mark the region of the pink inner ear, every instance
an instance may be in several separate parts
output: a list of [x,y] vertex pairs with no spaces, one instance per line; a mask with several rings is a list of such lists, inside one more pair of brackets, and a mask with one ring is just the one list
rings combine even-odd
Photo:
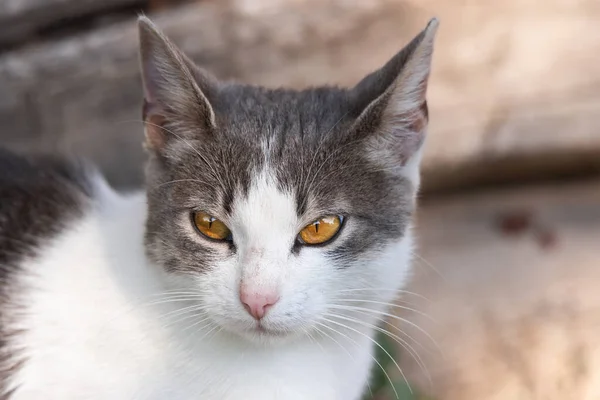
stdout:
[[406,137],[404,141],[399,145],[398,154],[400,154],[400,161],[402,166],[405,166],[414,154],[418,152],[423,143],[424,139],[424,130],[422,129],[419,131],[414,131]]
[[163,149],[166,143],[166,138],[165,131],[162,125],[165,123],[165,119],[162,115],[154,114],[145,115],[144,121],[145,125],[146,145],[149,149],[158,150]]

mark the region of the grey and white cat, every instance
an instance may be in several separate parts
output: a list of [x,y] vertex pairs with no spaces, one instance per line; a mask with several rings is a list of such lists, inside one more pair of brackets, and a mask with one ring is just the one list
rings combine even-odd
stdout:
[[146,192],[125,195],[114,192],[92,168],[48,158],[27,158],[0,152],[0,398],[14,400],[101,400],[268,399],[357,400],[365,393],[373,361],[375,327],[409,274],[412,240],[410,229],[419,182],[419,165],[428,117],[425,96],[437,23],[435,19],[387,64],[350,89],[323,87],[297,91],[219,82],[193,64],[144,16],[139,21],[146,143],[149,155]]

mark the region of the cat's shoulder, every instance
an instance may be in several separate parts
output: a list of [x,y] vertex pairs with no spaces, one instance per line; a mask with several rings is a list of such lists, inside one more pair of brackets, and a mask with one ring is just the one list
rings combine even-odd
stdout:
[[0,148],[0,276],[5,273],[25,255],[34,255],[35,249],[42,241],[59,233],[67,221],[81,214],[92,196],[93,188],[88,170],[84,164],[76,160],[50,155],[25,156]]
[[9,344],[21,333],[14,326],[19,314],[16,310],[20,310],[27,300],[20,297],[25,292],[19,283],[31,260],[44,256],[44,247],[66,230],[70,223],[76,223],[78,219],[84,216],[92,203],[94,192],[93,171],[82,162],[65,157],[42,155],[22,155],[0,148],[0,400],[10,397],[9,381],[22,362],[18,352]]

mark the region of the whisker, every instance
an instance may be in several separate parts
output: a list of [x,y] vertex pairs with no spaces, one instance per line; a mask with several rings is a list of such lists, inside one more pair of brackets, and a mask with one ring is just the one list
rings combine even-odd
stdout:
[[173,295],[198,295],[204,292],[198,290],[194,289],[196,290],[183,291],[179,290],[168,291],[159,293],[154,293],[156,294],[149,295],[149,297],[155,297]]
[[[330,153],[321,164],[319,168],[314,175],[308,187],[309,192],[313,185],[315,180],[318,176],[319,173],[322,169],[324,165],[343,149],[347,147],[363,141],[363,139],[356,139],[343,144]],[[324,181],[332,174],[340,170],[337,169],[334,169],[334,170],[330,172],[325,176],[320,178],[320,182]],[[346,167],[345,165],[342,167]]]
[[408,294],[422,299],[431,302],[431,300],[426,297],[422,295],[417,293],[399,289],[381,288],[353,288],[349,289],[343,289],[335,291],[334,293],[356,292],[367,291],[380,292],[387,291],[392,292],[396,292],[400,295]]
[[406,341],[398,336],[379,326],[355,319],[335,314],[328,313],[324,315],[326,315],[334,318],[338,318],[346,321],[356,323],[369,328],[376,330],[393,339],[405,349],[411,355],[418,365],[425,373],[429,381],[431,386],[433,386],[430,373],[418,352]]
[[[114,313],[106,322],[99,327],[97,334],[99,334],[105,327],[109,325],[117,319],[126,315],[140,308],[144,308],[148,307],[161,305],[165,304],[182,302],[183,303],[197,300],[199,296],[169,296],[168,291],[163,293],[158,293],[150,295],[146,298],[142,298],[132,299],[133,301],[123,308]],[[197,291],[192,294],[196,295]]]
[[[314,328],[320,332],[335,343],[336,344],[345,352],[349,355],[348,356],[353,360],[351,361],[356,361],[356,358],[351,354],[349,350],[345,347],[338,341],[334,338],[326,333],[327,332],[323,332],[317,327]],[[358,345],[356,342],[355,343]]]
[[[399,400],[399,396],[393,382],[385,369],[377,359],[373,355],[369,354],[372,359],[379,367],[387,379],[395,394],[397,400]],[[317,321],[317,324],[325,328],[329,329],[335,333],[349,340],[357,346],[360,347],[358,343],[353,339],[347,335],[327,325]],[[369,390],[371,390],[370,387],[369,385]]]
[[[315,329],[317,332],[333,341],[336,344],[349,356],[352,361],[356,362],[356,358],[351,354],[349,350],[345,347],[338,341],[330,335],[323,331],[317,326],[314,326],[313,329]],[[371,386],[368,379],[367,378],[366,384],[370,394],[371,399],[373,396],[373,394]],[[326,355],[325,351],[318,341],[317,342],[317,343],[322,350]]]
[[421,261],[426,265],[430,267],[436,274],[440,276],[441,279],[445,282],[447,282],[447,280],[440,270],[435,267],[435,266],[420,255],[418,253],[414,252],[411,251],[411,255],[418,258]]
[[317,148],[314,153],[306,175],[306,179],[304,181],[302,185],[304,191],[308,192],[314,180],[314,174],[312,180],[307,187],[308,179],[311,175],[312,169],[317,156],[319,153],[323,144],[327,141],[327,137],[332,130],[350,113],[346,111],[326,132],[322,135]]
[[405,381],[408,387],[411,394],[413,394],[412,389],[407,379],[402,370],[397,362],[389,353],[384,347],[375,340],[369,336],[358,330],[333,320],[323,317],[323,320],[328,321],[326,322],[332,323],[344,328],[352,331],[363,336],[372,342],[377,346],[387,355],[397,368]]
[[208,335],[215,331],[215,330],[220,327],[216,324],[214,324],[209,321],[209,323],[202,326],[187,337],[186,341],[187,340],[192,337],[199,333],[204,329],[210,327],[212,324],[212,328],[209,330],[199,338],[195,342],[200,342],[204,339],[208,337]]
[[204,295],[208,292],[200,290],[199,290],[192,290],[188,291],[174,291],[158,293],[155,293],[147,296],[148,298],[152,298],[157,299],[162,297],[177,296],[190,296],[190,298],[197,297],[203,295]]
[[[366,300],[377,300],[380,296],[381,292],[374,292],[373,293],[367,292],[357,292],[357,294],[361,295],[366,297],[335,297],[332,299],[336,300],[338,299],[345,300],[354,299],[363,301]],[[407,307],[418,307],[422,305],[422,304],[414,300],[413,301],[405,299],[401,297],[397,297],[392,299],[392,304],[401,304]],[[354,293],[346,293],[350,295],[354,295]]]
[[375,318],[378,322],[382,322],[406,337],[416,344],[420,348],[424,351],[428,353],[432,353],[432,350],[423,345],[421,342],[416,339],[396,325],[389,321],[385,314],[372,313],[370,309],[365,309],[365,312],[361,309],[355,309],[351,307],[339,306],[333,306],[329,307],[335,310],[342,310],[370,316]]
[[182,295],[182,297],[178,297],[172,298],[168,297],[158,300],[156,300],[144,303],[138,304],[137,307],[143,307],[170,303],[177,302],[188,302],[193,301],[199,299],[197,298],[183,297]]
[[173,180],[161,183],[157,185],[148,188],[148,190],[152,190],[157,189],[166,185],[184,182],[192,182],[200,184],[209,185],[210,185],[208,182],[197,179],[176,179],[178,180]]
[[161,315],[161,318],[175,317],[187,312],[200,311],[204,311],[208,308],[199,304],[195,304],[193,305],[173,310],[163,315]]
[[199,312],[189,311],[193,314],[184,315],[183,317],[180,317],[173,321],[168,322],[163,325],[164,328],[167,328],[175,326],[187,320],[196,318],[203,315],[203,312]]
[[410,307],[408,307],[401,305],[373,300],[363,299],[351,299],[345,298],[347,299],[336,298],[335,301],[350,302],[368,303],[373,304],[378,304],[383,305],[389,307],[402,309],[410,311],[420,315],[437,324],[438,322],[434,320],[431,316],[423,312]]
[[217,172],[211,163],[209,163],[205,156],[199,151],[186,139],[171,130],[170,130],[163,126],[152,123],[148,121],[138,120],[129,120],[127,121],[122,121],[122,123],[130,122],[134,122],[141,123],[144,125],[149,125],[160,129],[166,132],[171,134],[183,142],[201,158],[201,159],[211,171],[212,175],[219,183],[224,190],[226,187],[221,179],[220,175]]
[[328,307],[333,308],[344,309],[350,311],[354,311],[366,313],[371,313],[385,316],[399,321],[407,324],[413,327],[426,336],[432,343],[440,353],[444,356],[443,351],[433,337],[425,330],[421,327],[415,323],[411,321],[396,315],[383,311],[366,308],[365,307],[351,306],[335,305],[335,304]]
[[189,325],[181,330],[181,332],[184,332],[210,319],[209,318],[207,315],[206,317],[202,318],[190,325]]

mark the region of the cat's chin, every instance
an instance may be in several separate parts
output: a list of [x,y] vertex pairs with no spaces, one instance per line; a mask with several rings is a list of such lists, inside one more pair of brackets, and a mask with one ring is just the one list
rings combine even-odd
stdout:
[[254,326],[250,327],[239,328],[225,327],[225,330],[244,340],[257,344],[261,344],[274,345],[283,343],[287,343],[296,339],[302,334],[292,330],[283,330],[277,329],[257,323]]

